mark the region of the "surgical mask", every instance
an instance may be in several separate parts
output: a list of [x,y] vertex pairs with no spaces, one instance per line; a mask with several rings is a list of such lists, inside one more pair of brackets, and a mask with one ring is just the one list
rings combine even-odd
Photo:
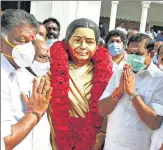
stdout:
[[15,46],[10,43],[6,38],[4,38],[7,43],[13,47],[12,54],[12,56],[8,56],[8,55],[3,53],[6,57],[10,57],[13,58],[13,59],[18,66],[22,68],[31,66],[33,62],[35,54],[35,50],[33,45],[32,42],[27,43],[22,45],[17,45]]
[[163,72],[163,65],[160,64],[159,67]]
[[156,52],[153,58],[153,60],[154,64],[158,65],[158,61],[157,54]]
[[57,39],[47,39],[47,44],[50,48],[56,40]]
[[159,31],[157,31],[158,34],[162,34],[161,33],[160,29]]
[[102,26],[104,25],[100,25],[100,28],[104,27]]
[[36,39],[42,40],[45,41],[45,39],[41,36],[38,34],[36,34]]
[[34,61],[30,68],[31,68],[36,75],[40,77],[41,76],[45,76],[45,74],[49,71],[50,67],[50,63],[49,62],[43,63],[39,62],[35,60]]
[[110,43],[108,46],[108,49],[110,53],[112,56],[116,56],[120,55],[123,51],[120,44],[119,44],[115,42],[114,43]]
[[146,68],[146,65],[144,64],[145,58],[144,56],[141,56],[133,54],[128,54],[127,57],[127,62],[131,67],[133,71],[138,72]]

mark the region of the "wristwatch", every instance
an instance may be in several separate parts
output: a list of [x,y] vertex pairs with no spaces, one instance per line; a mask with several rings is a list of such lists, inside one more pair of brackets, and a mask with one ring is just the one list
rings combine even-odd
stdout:
[[136,89],[132,95],[130,95],[129,100],[131,101],[137,96],[139,96],[138,91],[137,93]]

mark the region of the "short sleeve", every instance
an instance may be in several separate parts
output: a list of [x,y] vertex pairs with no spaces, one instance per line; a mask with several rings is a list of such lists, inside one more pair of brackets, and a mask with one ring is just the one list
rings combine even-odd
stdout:
[[[11,134],[11,124],[12,114],[10,100],[10,92],[6,82],[8,81],[5,80],[3,81],[1,81],[1,139],[2,139],[7,136]],[[5,84],[2,82],[6,81]]]
[[163,123],[160,128],[157,130],[153,131],[151,138],[151,143],[150,150],[155,150],[155,149],[159,150],[161,146],[163,143]]
[[100,99],[101,100],[111,95],[112,93],[119,85],[121,74],[119,71],[118,66],[114,68],[114,71],[112,76],[105,90]]
[[1,150],[5,150],[5,144],[3,139],[1,137]]
[[155,110],[155,111],[158,115],[163,116],[163,78],[157,85],[156,89],[154,91],[151,102],[150,103],[151,108]]

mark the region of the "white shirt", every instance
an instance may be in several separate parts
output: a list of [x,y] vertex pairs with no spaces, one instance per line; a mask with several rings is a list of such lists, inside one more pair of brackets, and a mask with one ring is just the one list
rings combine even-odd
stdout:
[[151,139],[151,143],[150,150],[159,150],[160,149],[162,144],[163,144],[163,123],[160,128],[158,130],[154,131],[153,131]]
[[[133,103],[129,101],[129,96],[125,93],[115,108],[109,116],[107,125],[107,129],[104,150],[149,150],[150,146],[150,140],[152,132],[150,128],[140,120],[139,116],[138,116],[134,107],[132,104]],[[163,81],[163,72],[160,71],[157,66],[156,66],[152,63],[151,63],[147,70],[143,70],[135,74],[136,78],[136,87],[137,91],[145,103],[149,106],[156,111],[157,114],[163,116]],[[122,74],[122,68],[121,71],[118,68],[114,73],[103,94],[101,98],[100,99],[106,98],[107,97],[111,95],[115,88],[119,86],[121,74]]]
[[119,27],[116,28],[116,30],[119,30],[125,33],[126,35],[127,33],[126,29],[119,26]]
[[[23,68],[16,70],[14,68],[6,58],[1,54],[1,141],[3,141],[3,138],[12,134],[11,126],[15,124],[24,116],[26,111],[26,107],[20,97],[20,93],[23,92],[27,95],[31,94],[34,76],[30,73],[24,68],[23,70]],[[31,131],[25,138],[25,139],[18,144],[13,150],[51,150],[50,137],[50,126],[47,118],[47,114],[45,113],[44,115],[37,125]],[[4,147],[4,142],[2,142],[2,143]]]
[[127,53],[124,51],[123,50],[124,56],[120,63],[118,65],[116,62],[112,61],[113,63],[113,71],[114,73],[114,69],[115,71],[118,66],[119,69],[123,69],[123,67],[125,63],[127,60]]

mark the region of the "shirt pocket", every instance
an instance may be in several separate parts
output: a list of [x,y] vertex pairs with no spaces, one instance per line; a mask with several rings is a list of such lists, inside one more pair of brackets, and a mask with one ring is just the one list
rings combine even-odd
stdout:
[[144,102],[145,104],[149,105],[150,102],[152,97],[153,91],[151,90],[147,90],[143,89],[145,90],[140,90],[138,89],[137,91],[140,96]]

